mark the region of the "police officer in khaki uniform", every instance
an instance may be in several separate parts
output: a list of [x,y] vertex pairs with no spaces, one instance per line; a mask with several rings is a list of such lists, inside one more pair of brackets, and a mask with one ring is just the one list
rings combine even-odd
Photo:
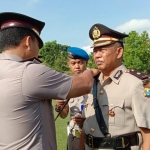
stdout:
[[[82,117],[81,111],[84,111],[81,109],[84,109],[84,105],[87,101],[87,95],[84,95],[79,97],[73,98],[71,98],[66,106],[63,110],[60,115],[61,118],[66,118],[70,110],[70,117],[71,119],[67,126],[68,136],[67,145],[67,149],[70,150],[78,150],[79,146],[80,138],[80,134],[82,130],[83,123],[85,119],[85,118]],[[77,76],[86,70],[89,57],[87,53],[82,49],[75,47],[70,47],[67,49],[68,55],[68,65],[73,74],[73,75]],[[66,102],[63,100],[56,100],[56,108],[55,110],[59,112],[59,111],[64,104]],[[80,84],[82,84],[81,82]]]
[[72,77],[55,71],[41,64],[38,58],[38,54],[39,48],[43,47],[43,43],[39,35],[45,24],[45,23],[25,15],[21,14],[8,12],[3,12],[5,13],[0,13],[0,49],[2,50],[2,54],[0,54],[0,150],[57,150],[56,144],[55,129],[52,105],[51,102],[52,99],[65,99],[80,96],[87,93],[91,90],[93,82],[93,76],[98,72],[95,70],[87,70],[80,75]]
[[[127,37],[127,35],[113,30],[101,24],[94,24],[91,28],[89,32],[90,37],[93,41],[93,47],[94,59],[96,64],[98,68],[101,72],[94,82],[93,91],[89,96],[86,105],[85,111],[85,115],[86,119],[83,126],[83,134],[85,146],[85,150],[99,150],[103,149],[128,150],[149,150],[150,148],[150,95],[148,95],[148,91],[150,91],[150,87],[147,89],[144,88],[143,83],[141,79],[148,79],[148,77],[144,78],[137,75],[140,73],[134,74],[134,71],[130,71],[126,69],[122,62],[123,52],[123,38]],[[83,138],[82,137],[80,148],[80,150],[83,150],[82,146],[83,142]]]

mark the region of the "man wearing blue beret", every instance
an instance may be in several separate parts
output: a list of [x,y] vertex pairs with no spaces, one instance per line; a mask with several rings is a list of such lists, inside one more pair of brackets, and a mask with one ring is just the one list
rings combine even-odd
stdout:
[[[70,110],[70,122],[68,122],[67,129],[68,133],[67,148],[69,150],[78,150],[79,146],[80,137],[81,131],[85,118],[82,117],[82,112],[84,108],[84,105],[87,100],[88,95],[84,95],[82,96],[70,99],[68,103],[61,113],[60,116],[62,118],[66,118]],[[86,70],[88,61],[89,59],[89,55],[82,49],[74,47],[69,47],[67,51],[68,53],[68,65],[73,74],[73,75],[77,76]],[[63,100],[56,100],[56,108],[55,110],[59,112],[62,106],[64,105],[65,101]]]

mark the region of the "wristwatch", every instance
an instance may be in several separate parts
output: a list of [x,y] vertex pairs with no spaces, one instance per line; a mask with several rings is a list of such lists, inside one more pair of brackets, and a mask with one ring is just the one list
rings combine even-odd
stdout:
[[56,112],[60,112],[60,110],[57,106],[56,104],[55,106],[55,110]]

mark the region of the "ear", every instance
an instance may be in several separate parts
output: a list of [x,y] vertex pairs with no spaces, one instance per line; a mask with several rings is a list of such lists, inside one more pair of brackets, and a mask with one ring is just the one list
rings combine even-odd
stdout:
[[70,65],[70,61],[68,59],[68,67],[71,68]]
[[117,58],[121,58],[123,55],[123,48],[122,47],[118,47],[117,50]]
[[67,61],[69,67],[70,63],[70,58],[68,58],[68,63]]
[[88,63],[88,61],[86,61],[86,66]]
[[29,36],[28,35],[25,39],[25,45],[27,50],[31,51],[31,37]]

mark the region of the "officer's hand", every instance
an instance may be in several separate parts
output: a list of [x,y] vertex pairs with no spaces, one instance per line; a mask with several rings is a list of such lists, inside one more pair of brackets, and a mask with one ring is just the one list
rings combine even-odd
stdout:
[[96,69],[94,69],[90,68],[89,71],[90,69],[93,74],[93,76],[96,76],[99,72],[100,74],[100,70]]
[[72,117],[71,117],[74,123],[80,126],[83,126],[83,124],[85,120],[86,119],[80,116],[74,116]]
[[58,107],[62,107],[65,103],[67,101],[63,100],[56,100],[56,104]]

